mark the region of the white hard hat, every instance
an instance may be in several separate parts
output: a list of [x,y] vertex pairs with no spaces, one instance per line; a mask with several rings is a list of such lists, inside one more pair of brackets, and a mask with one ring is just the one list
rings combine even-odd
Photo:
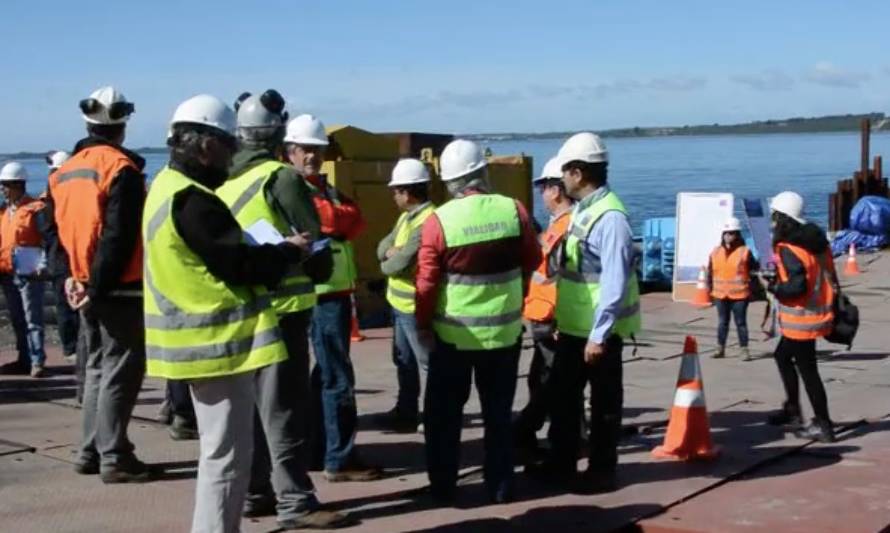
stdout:
[[443,151],[440,158],[440,165],[441,177],[443,181],[450,181],[467,175],[486,166],[487,161],[483,152],[480,146],[472,141],[461,139],[457,139],[448,144]]
[[70,154],[64,151],[55,151],[48,155],[46,159],[48,165],[51,170],[55,170],[59,168],[70,158]]
[[422,162],[416,159],[407,158],[399,160],[392,171],[391,180],[388,184],[389,187],[411,185],[430,182],[430,177],[426,165]]
[[567,139],[558,152],[557,157],[560,163],[560,169],[566,164],[573,161],[580,161],[588,163],[602,163],[608,161],[608,153],[605,145],[599,136],[590,132],[582,132],[574,135]]
[[741,223],[738,218],[734,217],[729,217],[724,223],[722,228],[722,232],[740,232],[742,229]]
[[296,117],[289,122],[288,121],[284,142],[302,145],[327,146],[329,143],[324,125],[319,119],[312,115],[308,114],[304,114]]
[[782,213],[802,224],[807,223],[803,216],[804,204],[804,200],[798,193],[790,191],[786,191],[779,194],[773,198],[770,204],[770,210]]
[[5,164],[0,171],[0,183],[7,182],[15,182],[26,181],[28,176],[26,169],[20,162],[12,161]]
[[548,180],[561,179],[562,173],[559,157],[552,157],[544,166],[541,175],[533,180],[533,184],[537,184]]
[[288,115],[285,109],[285,102],[282,96],[275,89],[270,89],[259,95],[250,95],[250,93],[243,93],[236,102],[235,107],[237,118],[237,124],[239,128],[276,128],[282,126],[286,122]]
[[201,94],[184,101],[176,108],[171,122],[171,126],[182,123],[198,124],[212,127],[234,137],[236,128],[236,118],[234,112],[220,99],[211,95]]
[[134,104],[127,101],[123,94],[111,86],[107,86],[96,90],[87,98],[79,102],[83,118],[87,122],[93,124],[121,124],[127,122],[130,116],[135,110]]

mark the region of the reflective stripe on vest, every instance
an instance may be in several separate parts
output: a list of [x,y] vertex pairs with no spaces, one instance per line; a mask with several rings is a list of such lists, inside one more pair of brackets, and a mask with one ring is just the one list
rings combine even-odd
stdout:
[[[503,272],[484,274],[471,274],[460,272],[444,272],[440,284],[433,326],[439,338],[463,350],[485,350],[502,348],[515,345],[521,333],[521,314],[523,295],[521,269],[516,268]],[[436,215],[441,226],[447,249],[519,237],[521,232],[515,200],[496,194],[478,194],[451,200],[436,210]]]
[[189,187],[195,187],[209,194],[213,192],[175,170],[164,168],[155,179],[148,194],[143,222],[146,252],[144,284],[144,303],[147,369],[148,375],[172,379],[195,379],[231,375],[252,370],[284,360],[287,354],[279,333],[277,316],[269,305],[270,297],[260,289],[230,286],[210,273],[200,257],[191,250],[178,233],[169,208],[178,193]]
[[[415,291],[414,276],[416,272],[416,259],[405,272],[388,277],[386,298],[392,307],[401,313],[412,314],[415,310]],[[403,213],[398,220],[395,227],[395,238],[393,244],[396,248],[404,246],[415,232],[420,231],[424,223],[435,210],[435,206],[428,202],[417,207],[412,213]]]
[[832,269],[830,251],[827,250],[818,256],[803,248],[785,243],[779,243],[776,248],[776,255],[779,259],[777,269],[780,282],[787,282],[789,277],[781,256],[781,248],[786,248],[793,253],[805,268],[807,283],[807,290],[805,294],[796,298],[780,300],[777,309],[779,327],[783,336],[796,340],[813,340],[831,333],[834,316],[833,308],[834,288],[830,277]]
[[[357,277],[353,247],[350,242],[338,239],[332,237],[330,246],[332,254],[333,268],[331,276],[325,282],[315,285],[315,292],[320,295],[354,290]],[[303,179],[315,198],[321,197],[335,205],[340,205],[340,201],[337,197],[336,190],[329,186],[333,191],[332,195],[326,196],[308,179]]]
[[716,299],[744,300],[750,298],[750,281],[749,264],[750,252],[746,246],[742,245],[735,249],[727,257],[726,250],[722,245],[715,248],[710,257],[712,273],[712,283],[711,296]]
[[[270,223],[283,235],[290,235],[292,231],[288,224],[275,209],[269,206],[265,196],[265,186],[269,179],[286,164],[273,160],[269,160],[254,166],[241,174],[233,177],[216,190],[216,194],[227,204],[242,228],[246,229],[262,219]],[[317,300],[313,284],[308,276],[297,266],[291,265],[287,273],[273,292],[272,307],[281,315],[306,310],[314,306]]]
[[[115,179],[125,169],[140,172],[135,164],[121,149],[108,145],[97,145],[81,149],[49,176],[49,189],[54,203],[54,217],[58,230],[59,241],[68,254],[68,261],[72,277],[81,282],[88,283],[94,257],[105,219],[105,202]],[[143,242],[139,239],[118,281],[123,284],[142,280],[143,257]],[[142,209],[138,206],[124,206],[125,209]]]
[[538,267],[532,274],[527,293],[523,306],[523,317],[528,320],[538,322],[549,322],[553,320],[557,296],[556,284],[558,277],[558,271],[550,266],[555,264],[553,254],[560,250],[559,245],[565,237],[571,218],[569,209],[552,220],[549,226],[539,239],[541,244],[542,260]]
[[[608,211],[617,211],[627,216],[627,211],[618,197],[607,188],[576,205],[569,231],[566,237],[564,266],[560,270],[557,288],[556,321],[560,332],[577,337],[586,338],[590,335],[599,301],[601,266],[600,258],[592,255],[585,249],[587,237],[599,219]],[[617,312],[611,333],[627,338],[641,330],[641,320],[639,286],[636,274],[633,269],[625,289],[621,307]]]

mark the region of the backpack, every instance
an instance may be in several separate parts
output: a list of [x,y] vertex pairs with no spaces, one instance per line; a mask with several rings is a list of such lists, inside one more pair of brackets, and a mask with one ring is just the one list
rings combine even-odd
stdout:
[[859,327],[859,310],[857,306],[853,304],[849,298],[838,290],[835,296],[833,304],[834,317],[833,322],[833,327],[832,332],[824,336],[825,340],[831,343],[846,345],[849,351],[852,345]]

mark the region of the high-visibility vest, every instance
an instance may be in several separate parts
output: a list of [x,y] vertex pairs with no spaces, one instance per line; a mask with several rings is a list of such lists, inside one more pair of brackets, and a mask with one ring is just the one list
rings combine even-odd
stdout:
[[[438,293],[437,307],[433,322],[433,329],[441,339],[463,350],[485,350],[509,347],[516,343],[521,333],[521,314],[523,294],[521,265],[517,254],[514,268],[505,271],[485,274],[472,274],[444,269]],[[515,200],[496,194],[478,194],[451,200],[436,210],[435,214],[441,226],[447,250],[483,243],[520,237],[521,231]]]
[[[402,313],[413,314],[415,310],[415,296],[416,290],[415,285],[416,259],[412,266],[407,273],[400,273],[388,277],[388,282],[386,298],[392,307]],[[404,246],[415,231],[419,231],[425,221],[435,211],[435,206],[428,202],[412,213],[405,212],[400,216],[395,225],[395,236],[393,246],[398,247]]]
[[835,291],[831,278],[834,267],[829,249],[818,256],[804,248],[786,243],[776,244],[775,254],[779,259],[776,264],[779,281],[784,283],[790,279],[781,258],[781,249],[787,249],[793,253],[804,266],[806,274],[807,289],[805,294],[798,297],[787,299],[778,298],[778,320],[781,333],[784,337],[796,340],[812,340],[831,333],[834,319],[833,306]]
[[529,284],[529,288],[524,302],[523,315],[525,319],[537,322],[547,322],[553,319],[557,298],[557,290],[556,285],[558,278],[550,267],[553,253],[557,250],[568,228],[571,218],[570,213],[566,212],[555,219],[540,237],[542,252],[542,262],[533,273]]
[[185,242],[177,230],[172,217],[172,206],[177,194],[189,187],[194,187],[213,194],[211,190],[168,166],[157,175],[148,193],[143,220],[143,236],[147,253],[144,283],[144,308],[147,366],[148,375],[171,379],[195,379],[232,375],[256,369],[285,360],[287,355],[278,326],[278,319],[270,304],[270,297],[263,289],[229,285],[211,273],[204,262]]
[[749,270],[750,250],[744,245],[736,247],[731,253],[727,254],[725,247],[721,245],[715,248],[710,257],[712,272],[712,279],[711,296],[716,299],[745,300],[750,297],[750,274]]
[[[349,241],[331,237],[330,248],[332,253],[333,267],[331,276],[325,282],[315,285],[315,290],[318,295],[354,290],[357,277],[353,246]],[[327,196],[309,180],[304,180],[314,197],[322,197],[336,205],[341,203],[336,194],[332,197]]]
[[0,214],[0,273],[9,274],[14,273],[13,254],[16,247],[40,247],[42,243],[42,238],[37,227],[36,215],[43,209],[45,204],[26,195],[13,210],[11,206],[7,206]]
[[[139,172],[135,163],[119,149],[108,145],[96,145],[81,150],[76,153],[49,177],[49,186],[54,205],[54,214],[60,242],[68,254],[71,274],[78,281],[88,283],[93,259],[104,224],[107,197],[116,176],[127,167]],[[119,283],[142,281],[143,246],[137,238],[137,244],[120,278]],[[133,210],[142,206],[124,206]]]
[[[616,194],[610,191],[602,197],[596,199],[589,205],[577,204],[566,236],[564,265],[560,270],[557,288],[556,319],[558,332],[587,339],[593,327],[594,317],[600,298],[600,277],[602,270],[601,259],[584,250],[587,237],[599,219],[608,211],[617,211],[627,216],[627,210]],[[639,287],[636,274],[633,270],[626,285],[621,306],[617,314],[611,333],[626,338],[640,331],[641,321]]]
[[[215,192],[227,204],[242,228],[247,229],[260,220],[265,220],[270,223],[283,235],[291,234],[292,230],[280,214],[269,206],[264,194],[266,182],[285,164],[277,161],[270,160],[257,165],[237,176],[232,177]],[[300,266],[291,265],[285,277],[273,292],[272,306],[279,315],[307,310],[316,304],[317,298],[312,281],[303,271]]]

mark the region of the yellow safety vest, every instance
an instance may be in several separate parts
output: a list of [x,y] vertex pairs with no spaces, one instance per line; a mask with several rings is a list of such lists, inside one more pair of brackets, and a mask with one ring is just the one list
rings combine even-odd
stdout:
[[[413,314],[415,310],[415,296],[416,290],[415,286],[416,260],[408,273],[402,273],[394,275],[388,277],[387,300],[391,306],[400,312],[408,314]],[[427,219],[435,211],[435,206],[429,202],[420,206],[412,213],[405,212],[400,217],[395,226],[395,232],[394,247],[400,247],[405,245],[415,231],[419,231]]]

